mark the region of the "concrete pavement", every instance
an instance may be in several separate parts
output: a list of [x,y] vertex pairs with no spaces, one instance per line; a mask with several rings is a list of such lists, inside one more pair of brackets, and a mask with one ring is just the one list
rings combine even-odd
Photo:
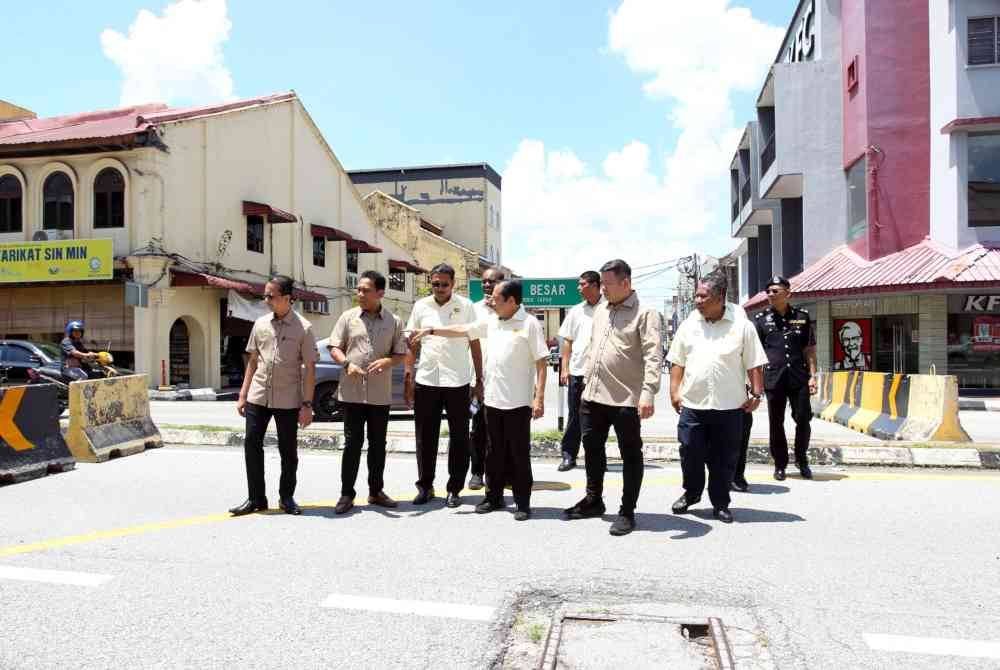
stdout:
[[[674,612],[686,608],[748,615],[764,637],[775,668],[996,668],[997,657],[969,658],[956,652],[990,651],[1000,617],[992,579],[997,563],[995,510],[1000,503],[1000,475],[965,471],[817,468],[817,480],[772,482],[767,469],[751,468],[752,494],[733,494],[737,523],[727,526],[713,519],[705,503],[683,517],[668,512],[681,483],[677,465],[648,466],[638,512],[639,530],[624,539],[607,535],[610,518],[567,522],[560,511],[582,495],[582,472],[557,473],[553,461],[535,463],[534,518],[518,524],[508,512],[476,516],[470,507],[482,497],[470,494],[460,509],[402,506],[388,511],[362,506],[342,518],[331,513],[339,491],[339,453],[302,452],[297,498],[309,507],[301,518],[274,513],[231,520],[224,511],[246,495],[240,449],[166,448],[0,489],[0,590],[2,594],[0,668],[110,667],[252,667],[458,668],[525,667],[504,662],[512,631],[536,613],[542,621],[555,602],[656,603]],[[386,490],[401,499],[412,495],[416,472],[411,456],[389,459]],[[611,512],[616,509],[620,476],[613,465],[605,494]],[[893,640],[927,641],[918,654],[892,650]],[[278,474],[277,453],[268,449],[267,468],[272,497]],[[621,641],[621,659],[627,663],[629,640]]]

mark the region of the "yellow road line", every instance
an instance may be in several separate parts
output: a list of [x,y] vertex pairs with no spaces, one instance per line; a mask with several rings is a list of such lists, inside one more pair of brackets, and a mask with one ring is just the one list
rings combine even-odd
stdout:
[[[0,547],[0,558],[40,552],[105,540],[139,535],[160,531],[176,529],[250,518],[255,515],[234,517],[227,513],[219,513],[91,532],[5,547]],[[820,482],[829,481],[976,481],[1000,483],[1000,475],[989,475],[879,472],[825,473],[816,472],[815,479]],[[644,477],[643,485],[679,485],[682,477],[678,475]],[[617,473],[611,472],[605,486],[605,491],[616,491],[621,489],[621,480]],[[315,501],[300,506],[304,509],[329,508],[336,504],[336,499]],[[569,487],[561,490],[585,489],[585,479],[570,482],[558,482]],[[772,483],[769,477],[765,479],[750,479],[751,486]],[[550,482],[537,481],[539,491],[552,491],[544,486]],[[794,476],[788,481],[806,486],[811,485]],[[270,509],[265,515],[284,514],[279,509]],[[393,494],[393,498],[404,499],[410,494]],[[477,493],[466,490],[462,494]]]

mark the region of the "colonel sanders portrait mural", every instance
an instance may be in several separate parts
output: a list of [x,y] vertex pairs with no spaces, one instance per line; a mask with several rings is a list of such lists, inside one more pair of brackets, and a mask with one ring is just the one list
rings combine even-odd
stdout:
[[834,320],[834,370],[871,370],[872,319],[854,319],[852,320]]

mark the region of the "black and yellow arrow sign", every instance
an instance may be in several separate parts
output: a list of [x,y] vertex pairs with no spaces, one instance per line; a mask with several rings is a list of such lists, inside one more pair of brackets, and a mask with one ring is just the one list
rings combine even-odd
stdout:
[[27,440],[15,422],[15,418],[27,387],[14,387],[6,390],[0,400],[0,440],[6,442],[10,447],[19,452],[34,449],[35,445]]

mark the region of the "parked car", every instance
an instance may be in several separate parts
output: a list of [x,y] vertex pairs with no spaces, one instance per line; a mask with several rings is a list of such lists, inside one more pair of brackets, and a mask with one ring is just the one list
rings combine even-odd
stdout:
[[55,344],[22,340],[0,340],[0,384],[11,385],[27,384],[31,380],[28,370],[35,370],[44,366],[53,366],[58,369],[61,364],[61,352]]
[[[317,343],[320,359],[316,366],[316,384],[314,396],[314,416],[317,421],[329,421],[342,420],[342,413],[338,405],[337,394],[342,367],[333,361],[328,350],[328,339],[323,339]],[[392,368],[392,396],[391,411],[411,411],[405,404],[404,389],[404,368],[402,364]]]

